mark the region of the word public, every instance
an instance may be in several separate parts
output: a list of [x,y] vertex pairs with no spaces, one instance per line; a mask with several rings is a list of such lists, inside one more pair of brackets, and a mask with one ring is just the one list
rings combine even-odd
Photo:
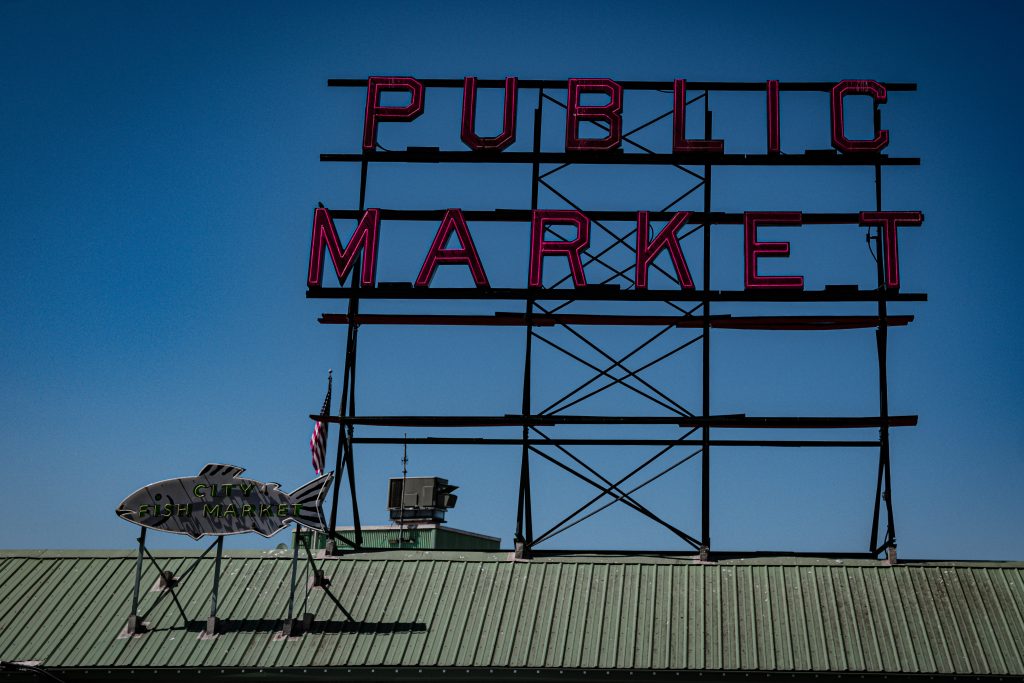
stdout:
[[[565,150],[569,152],[606,151],[618,148],[622,141],[623,87],[611,78],[574,78],[567,81]],[[369,77],[368,82],[362,144],[363,151],[370,152],[376,149],[378,124],[382,122],[410,122],[424,112],[425,87],[421,82],[412,77]],[[518,78],[505,78],[502,129],[498,136],[482,137],[476,133],[477,78],[468,77],[464,79],[460,138],[469,149],[477,151],[501,151],[516,141]],[[842,153],[878,153],[889,144],[888,130],[878,130],[871,140],[849,139],[845,133],[843,105],[845,96],[858,95],[870,97],[875,104],[887,102],[887,88],[875,80],[841,80],[832,88],[830,101],[831,145]],[[673,85],[672,153],[724,153],[724,140],[687,139],[686,134],[686,79],[675,79]],[[768,80],[765,84],[767,147],[768,154],[780,154],[779,80]],[[582,122],[592,122],[604,127],[607,134],[599,138],[581,137],[579,127]],[[404,105],[381,105],[381,95],[387,92],[409,93],[410,101]],[[608,101],[601,105],[581,104],[584,95],[607,95]]]

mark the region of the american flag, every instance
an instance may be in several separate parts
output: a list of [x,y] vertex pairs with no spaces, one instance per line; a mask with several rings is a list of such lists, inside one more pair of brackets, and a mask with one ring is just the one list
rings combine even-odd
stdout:
[[310,447],[312,455],[312,462],[313,468],[318,475],[323,472],[325,465],[325,460],[327,441],[328,423],[322,420],[328,416],[330,412],[332,379],[331,373],[329,370],[328,388],[320,414],[321,420],[316,421],[310,441]]

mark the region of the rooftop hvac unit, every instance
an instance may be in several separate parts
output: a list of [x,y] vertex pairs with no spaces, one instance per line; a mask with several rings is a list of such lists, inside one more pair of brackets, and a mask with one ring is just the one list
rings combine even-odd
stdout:
[[446,479],[435,477],[409,477],[389,479],[388,508],[391,519],[409,522],[426,521],[443,522],[446,510],[455,506],[458,497],[451,493],[459,487],[450,485]]

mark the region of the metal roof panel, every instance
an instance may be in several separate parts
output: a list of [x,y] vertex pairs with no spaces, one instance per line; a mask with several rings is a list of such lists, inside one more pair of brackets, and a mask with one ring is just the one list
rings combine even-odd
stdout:
[[[225,631],[210,639],[199,634],[209,609],[214,561],[205,557],[172,594],[158,591],[156,567],[147,560],[142,571],[141,610],[151,630],[142,636],[124,637],[136,562],[130,553],[49,553],[0,554],[0,660],[41,660],[47,667],[140,668],[181,667],[429,667],[570,669],[781,672],[866,672],[1024,676],[1024,573],[1018,565],[993,563],[924,563],[892,567],[870,562],[768,560],[701,564],[685,559],[650,561],[576,557],[513,563],[500,554],[417,552],[319,560],[331,582],[329,592],[311,588],[308,566],[301,566],[294,613],[314,613],[314,630],[298,638],[279,635],[287,612],[291,559],[281,552],[228,554],[223,560],[218,611]],[[158,554],[157,560],[180,577],[197,561],[194,554]]]

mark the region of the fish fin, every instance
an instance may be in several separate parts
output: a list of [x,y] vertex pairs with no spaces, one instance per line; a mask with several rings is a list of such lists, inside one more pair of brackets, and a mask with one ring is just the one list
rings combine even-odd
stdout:
[[304,509],[300,514],[292,517],[297,523],[312,529],[322,531],[326,531],[326,523],[323,516],[322,504],[327,495],[330,484],[334,476],[334,472],[329,472],[311,481],[305,485],[288,494],[291,504],[301,504]]
[[197,533],[197,530],[191,530],[185,533],[194,540],[199,540],[204,535],[201,531]]
[[210,463],[203,467],[198,476],[214,476],[235,477],[245,471],[245,468],[231,465]]

